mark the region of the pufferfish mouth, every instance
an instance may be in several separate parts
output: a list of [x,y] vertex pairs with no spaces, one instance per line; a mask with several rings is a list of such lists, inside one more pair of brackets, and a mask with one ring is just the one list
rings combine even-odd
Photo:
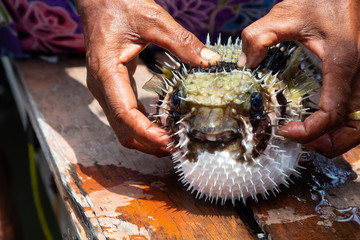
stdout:
[[234,129],[230,129],[225,131],[214,131],[208,130],[203,131],[198,129],[192,129],[189,135],[196,140],[203,142],[207,141],[212,142],[228,142],[233,140],[236,138],[240,137],[240,132]]
[[231,116],[227,108],[217,108],[199,107],[195,114],[189,119],[189,127],[187,130],[189,137],[190,137],[197,141],[203,142],[207,141],[212,142],[229,142],[241,136],[242,128],[242,124]]

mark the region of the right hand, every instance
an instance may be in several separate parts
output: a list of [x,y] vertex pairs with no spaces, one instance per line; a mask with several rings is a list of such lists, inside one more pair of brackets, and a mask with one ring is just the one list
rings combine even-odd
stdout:
[[155,126],[145,115],[145,109],[137,99],[135,85],[131,77],[135,70],[137,56],[149,43],[153,43],[168,50],[184,62],[196,66],[202,63],[206,66],[208,62],[212,64],[220,60],[220,56],[207,48],[191,33],[182,27],[161,7],[151,0],[77,0],[77,7],[81,18],[84,35],[88,73],[87,78],[88,88],[101,105],[109,122],[121,144],[126,147],[135,149],[159,156],[167,155],[166,145],[171,141],[167,135],[161,137],[165,131]]

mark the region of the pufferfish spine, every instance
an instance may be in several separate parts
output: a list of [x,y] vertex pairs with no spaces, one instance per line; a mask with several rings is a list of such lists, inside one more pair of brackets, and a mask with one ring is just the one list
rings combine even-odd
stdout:
[[144,89],[152,91],[160,95],[157,105],[156,122],[165,129],[175,141],[167,146],[173,150],[172,158],[176,164],[175,168],[180,177],[180,181],[192,192],[197,192],[196,197],[224,204],[229,198],[234,205],[236,200],[245,200],[251,196],[255,201],[260,193],[266,199],[270,192],[279,192],[279,184],[289,185],[291,173],[299,177],[298,163],[304,152],[301,145],[278,135],[279,126],[291,121],[301,121],[308,113],[303,104],[304,97],[315,89],[316,82],[311,73],[305,70],[307,67],[304,54],[301,48],[290,42],[279,44],[269,49],[268,54],[256,70],[238,68],[237,63],[242,50],[240,38],[233,43],[230,37],[227,44],[222,45],[220,37],[214,46],[207,40],[206,46],[221,55],[221,61],[212,66],[190,67],[168,55],[172,63],[165,63],[162,75],[157,75],[144,85]]

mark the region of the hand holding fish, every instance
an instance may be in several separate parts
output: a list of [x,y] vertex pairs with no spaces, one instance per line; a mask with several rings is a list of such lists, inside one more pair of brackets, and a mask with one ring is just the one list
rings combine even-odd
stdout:
[[320,109],[314,113],[303,122],[294,121],[284,126],[281,135],[295,140],[329,157],[335,156],[343,153],[360,143],[360,123],[359,119],[360,101],[360,2],[356,0],[327,0],[311,1],[285,0],[277,5],[264,17],[245,29],[242,34],[244,51],[246,55],[246,62],[248,67],[256,67],[266,54],[267,48],[282,41],[297,40],[318,56],[322,62],[323,83],[319,105]]
[[136,68],[137,56],[150,42],[158,45],[168,50],[185,62],[198,65],[202,62],[215,62],[219,56],[208,49],[191,33],[183,28],[163,9],[152,0],[121,0],[117,1],[109,0],[102,1],[86,0],[78,0],[77,5],[81,18],[86,48],[87,66],[88,73],[87,78],[88,88],[99,102],[105,113],[110,124],[123,146],[160,156],[168,153],[163,150],[169,141],[168,136],[163,136],[165,131],[155,126],[145,115],[145,109],[136,97],[136,88],[132,76]]

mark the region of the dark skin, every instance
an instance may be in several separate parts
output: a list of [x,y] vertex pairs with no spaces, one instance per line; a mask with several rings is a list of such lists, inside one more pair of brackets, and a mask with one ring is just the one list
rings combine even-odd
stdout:
[[[141,103],[137,100],[136,89],[132,76],[136,68],[137,56],[149,43],[154,43],[168,50],[183,61],[195,66],[201,63],[206,66],[209,61],[213,64],[220,59],[220,56],[211,52],[192,34],[176,23],[169,14],[152,0],[77,0],[77,6],[81,17],[85,41],[88,73],[87,80],[89,90],[99,102],[105,113],[121,144],[128,147],[159,156],[167,155],[166,145],[171,141],[164,131],[154,125],[145,117],[146,113]],[[329,157],[340,154],[360,143],[360,121],[349,120],[347,117],[350,112],[360,110],[360,60],[359,53],[360,45],[359,34],[360,25],[359,13],[359,0],[286,0],[272,8],[270,13],[245,29],[242,36],[245,55],[240,60],[240,66],[246,62],[248,67],[255,67],[265,55],[268,47],[284,40],[298,40],[322,59],[324,84],[321,91],[320,110],[302,122],[292,122],[285,126],[282,135],[305,144],[308,147],[316,150]]]
[[220,60],[220,56],[207,49],[194,35],[182,27],[161,7],[151,0],[77,0],[77,6],[82,22],[86,49],[87,67],[88,72],[87,79],[88,88],[100,104],[105,113],[110,124],[123,146],[159,156],[169,155],[165,147],[171,140],[165,133],[165,131],[155,126],[146,116],[145,107],[137,100],[136,89],[132,76],[136,68],[138,54],[150,43],[154,43],[166,49],[184,61],[193,65],[200,65],[201,61],[206,66],[208,62],[212,64]]
[[296,40],[300,42],[319,57],[322,62],[323,83],[319,105],[320,109],[309,117],[303,122],[292,122],[286,125],[279,134],[304,144],[309,148],[315,150],[328,157],[334,157],[347,151],[360,143],[360,121],[347,118],[349,113],[360,110],[360,14],[360,0],[303,0],[300,5],[298,0],[285,0],[277,5],[264,17],[248,27],[242,33],[244,53],[240,65],[246,62],[247,66],[251,68],[257,66],[266,54],[268,47],[283,41]]

